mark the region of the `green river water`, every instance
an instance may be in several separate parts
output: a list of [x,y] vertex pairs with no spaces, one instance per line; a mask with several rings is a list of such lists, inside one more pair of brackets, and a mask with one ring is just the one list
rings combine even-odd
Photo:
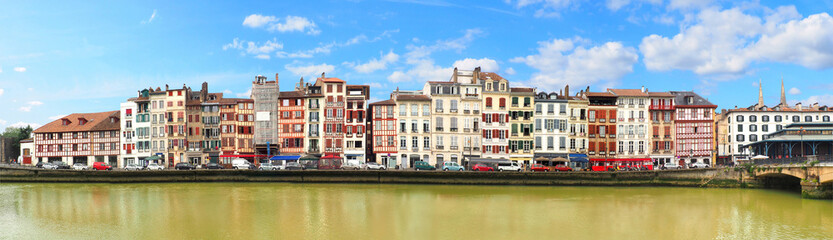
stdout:
[[799,194],[772,190],[639,187],[634,188],[598,187],[476,186],[440,185],[287,184],[281,183],[175,183],[153,184],[18,184],[2,183],[0,187],[0,239],[833,239],[833,201],[800,199]]

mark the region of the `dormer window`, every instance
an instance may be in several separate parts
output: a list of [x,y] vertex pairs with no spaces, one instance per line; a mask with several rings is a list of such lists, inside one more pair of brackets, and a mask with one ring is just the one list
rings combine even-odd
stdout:
[[87,119],[83,118],[78,118],[79,122],[79,125],[85,125],[88,121]]
[[62,119],[62,125],[68,125],[72,122],[67,119]]

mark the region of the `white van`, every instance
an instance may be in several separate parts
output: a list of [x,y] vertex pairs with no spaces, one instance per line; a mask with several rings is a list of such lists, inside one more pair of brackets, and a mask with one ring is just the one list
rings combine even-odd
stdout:
[[520,172],[522,168],[520,166],[517,162],[499,162],[497,167],[498,171],[516,171]]
[[240,158],[239,158],[232,160],[232,168],[235,169],[253,169],[254,167],[248,160]]

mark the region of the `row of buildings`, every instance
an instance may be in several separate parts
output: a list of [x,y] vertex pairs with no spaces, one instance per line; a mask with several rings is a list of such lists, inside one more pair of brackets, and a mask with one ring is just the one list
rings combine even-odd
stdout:
[[120,167],[130,163],[143,164],[153,161],[170,166],[179,162],[198,164],[209,162],[227,163],[236,157],[257,161],[278,156],[282,159],[321,159],[373,161],[392,167],[411,167],[416,160],[439,165],[448,161],[464,164],[469,161],[505,160],[523,163],[566,163],[574,167],[632,161],[647,161],[656,166],[673,161],[686,164],[697,162],[727,164],[750,156],[747,146],[790,123],[819,121],[828,122],[833,112],[816,104],[806,108],[799,105],[787,106],[782,93],[782,103],[772,108],[764,106],[762,99],[755,106],[715,112],[715,105],[691,91],[652,92],[647,89],[607,89],[601,92],[592,92],[587,88],[571,92],[569,86],[558,92],[540,92],[535,88],[515,86],[497,73],[455,69],[448,81],[428,81],[422,89],[406,91],[396,89],[387,100],[369,103],[370,87],[366,85],[349,85],[346,81],[323,74],[310,84],[301,79],[290,91],[280,91],[278,74],[272,82],[263,76],[254,77],[251,98],[227,98],[221,93],[210,93],[206,82],[196,91],[184,85],[180,88],[150,88],[139,90],[136,96],[122,103],[119,111],[69,115],[35,130],[29,153],[30,162],[51,161],[91,164],[96,161],[104,161]]

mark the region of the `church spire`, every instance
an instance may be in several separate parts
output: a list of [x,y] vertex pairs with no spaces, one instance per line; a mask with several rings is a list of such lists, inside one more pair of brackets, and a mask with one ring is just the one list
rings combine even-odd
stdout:
[[786,103],[785,90],[783,78],[783,74],[781,77],[781,94],[780,105],[786,106],[787,102]]
[[759,79],[759,96],[758,101],[757,108],[763,107],[764,105],[762,89],[762,81],[763,80]]

